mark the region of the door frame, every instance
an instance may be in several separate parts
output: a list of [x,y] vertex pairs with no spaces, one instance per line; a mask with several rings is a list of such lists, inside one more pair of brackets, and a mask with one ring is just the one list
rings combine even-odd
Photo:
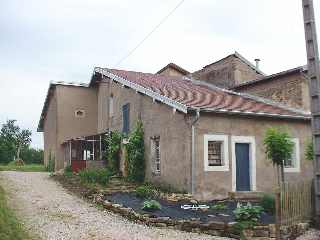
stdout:
[[249,161],[250,187],[250,191],[256,191],[256,150],[255,137],[253,136],[231,136],[232,159],[232,191],[236,193],[236,156],[235,147],[236,143],[248,143],[249,145]]

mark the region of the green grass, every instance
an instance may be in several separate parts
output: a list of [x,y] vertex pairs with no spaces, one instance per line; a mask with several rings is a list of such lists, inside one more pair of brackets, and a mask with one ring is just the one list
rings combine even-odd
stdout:
[[32,172],[41,172],[46,171],[45,166],[40,164],[26,164],[22,166],[17,166],[13,163],[9,163],[8,165],[0,165],[0,171],[15,171]]
[[23,228],[23,227],[16,218],[11,210],[8,208],[5,196],[4,190],[3,190],[0,185],[0,239],[3,240],[30,240],[32,239],[29,235]]

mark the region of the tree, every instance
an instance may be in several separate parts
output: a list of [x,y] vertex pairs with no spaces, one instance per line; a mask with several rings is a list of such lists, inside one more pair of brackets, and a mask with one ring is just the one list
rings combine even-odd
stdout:
[[[284,182],[284,163],[289,160],[291,159],[293,151],[294,144],[291,139],[291,138],[288,133],[279,129],[274,128],[270,128],[266,130],[266,135],[264,140],[264,144],[266,148],[266,154],[268,159],[272,160],[273,164],[277,167],[278,179],[278,183],[280,186],[280,176],[279,172],[281,172],[281,181]],[[282,171],[279,171],[279,167],[280,169]]]
[[16,159],[20,159],[20,153],[22,148],[28,147],[31,141],[31,131],[27,129],[20,129],[20,127],[16,125],[16,120],[8,120],[2,127],[0,133],[0,139],[2,143],[1,144],[6,151],[8,151],[8,155],[11,156],[16,156]]

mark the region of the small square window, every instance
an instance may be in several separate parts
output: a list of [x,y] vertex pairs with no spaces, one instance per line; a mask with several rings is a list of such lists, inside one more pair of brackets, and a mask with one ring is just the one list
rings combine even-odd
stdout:
[[75,117],[78,118],[84,118],[85,116],[85,111],[80,109],[79,109],[75,111]]
[[226,135],[204,135],[204,170],[207,171],[229,171],[228,150],[228,136]]

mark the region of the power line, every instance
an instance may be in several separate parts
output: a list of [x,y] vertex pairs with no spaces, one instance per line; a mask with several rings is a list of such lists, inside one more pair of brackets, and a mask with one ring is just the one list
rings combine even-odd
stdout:
[[167,20],[178,8],[182,5],[185,0],[181,0],[165,17],[161,19],[161,20],[146,36],[130,51],[113,66],[116,67],[119,65],[136,51],[151,35]]

